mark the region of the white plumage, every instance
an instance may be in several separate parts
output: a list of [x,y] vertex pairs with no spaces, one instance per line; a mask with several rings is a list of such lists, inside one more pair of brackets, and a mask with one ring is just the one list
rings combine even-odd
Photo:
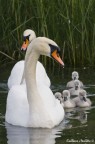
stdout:
[[76,106],[81,107],[87,107],[91,106],[91,102],[90,99],[87,98],[87,96],[86,91],[82,89],[83,90],[80,90],[78,97],[74,98],[73,100],[76,104]]
[[76,106],[75,102],[71,99],[70,98],[70,92],[68,90],[64,90],[62,93],[63,103],[65,108],[72,108]]
[[[8,85],[9,90],[13,85],[17,85],[21,83],[22,78],[24,70],[24,60],[20,60],[22,61],[17,62],[14,66],[8,79],[8,83],[7,83]],[[50,87],[50,83],[51,85],[50,81],[49,77],[48,77],[46,72],[42,64],[38,61],[37,63],[36,74],[37,83],[39,84],[43,84],[41,83],[45,84]],[[26,40],[27,36],[29,40],[29,43],[35,39],[36,37],[36,35],[34,31],[29,29],[28,29],[24,31],[23,36]],[[25,83],[25,79],[23,82]]]
[[[9,91],[7,99],[7,103],[6,110],[5,120],[9,123],[13,125],[17,125],[27,127],[36,127],[51,128],[57,125],[63,120],[64,116],[64,110],[61,104],[60,103],[55,97],[52,92],[50,88],[46,85],[41,84],[39,85],[36,80],[36,67],[37,61],[40,55],[40,54],[54,57],[54,55],[56,55],[54,59],[55,59],[60,63],[63,65],[63,63],[59,56],[58,52],[59,50],[57,44],[53,41],[49,39],[43,37],[39,37],[39,38],[34,39],[28,47],[25,58],[25,65],[24,70],[26,85],[25,87],[25,84],[17,85],[12,86],[12,87]],[[53,49],[51,48],[52,46],[53,48]],[[27,94],[26,92],[27,90]]]
[[73,71],[72,74],[72,80],[67,83],[66,87],[69,89],[69,88],[73,88],[74,86],[74,82],[75,80],[79,80],[80,84],[81,89],[83,86],[83,84],[79,79],[79,75],[77,71]]

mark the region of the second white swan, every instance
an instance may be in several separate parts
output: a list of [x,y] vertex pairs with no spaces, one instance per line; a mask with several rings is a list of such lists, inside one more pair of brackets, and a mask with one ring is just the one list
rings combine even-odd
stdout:
[[[24,60],[20,60],[22,61],[17,62],[14,66],[8,79],[8,88],[10,89],[12,86],[20,84],[21,82],[24,70]],[[37,83],[40,84],[45,84],[50,87],[50,83],[51,85],[50,81],[49,77],[48,77],[46,72],[42,64],[38,61],[37,63],[36,70],[36,75]],[[36,35],[34,31],[30,29],[28,29],[24,31],[23,36],[24,41],[22,46],[24,51],[25,50],[26,50],[30,42],[31,43],[36,37]],[[25,80],[23,80],[23,83],[25,83]]]

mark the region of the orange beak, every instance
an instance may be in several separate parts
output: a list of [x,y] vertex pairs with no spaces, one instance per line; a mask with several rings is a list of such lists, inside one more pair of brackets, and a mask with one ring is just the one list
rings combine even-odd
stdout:
[[27,38],[23,43],[21,49],[22,50],[26,50],[29,44],[29,40]]
[[53,58],[59,63],[63,66],[64,66],[64,64],[60,57],[58,52],[57,51],[56,49],[55,51],[53,51],[51,55],[52,57]]

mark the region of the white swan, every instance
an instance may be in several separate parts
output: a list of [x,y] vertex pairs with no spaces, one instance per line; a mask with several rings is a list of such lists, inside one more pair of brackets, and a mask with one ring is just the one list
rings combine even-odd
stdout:
[[[72,80],[68,82],[66,86],[68,89],[74,87],[74,81],[79,79],[79,75],[77,71],[73,71],[72,74]],[[80,87],[83,87],[83,83],[79,80],[80,84]]]
[[59,49],[56,43],[53,41],[47,38],[43,37],[38,37],[31,42],[28,47],[25,58],[25,67],[24,71],[25,73],[25,77],[27,93],[26,95],[25,85],[21,84],[22,85],[16,85],[11,88],[8,94],[6,110],[5,119],[7,122],[13,125],[17,125],[27,127],[34,127],[51,128],[57,125],[63,120],[64,116],[64,110],[59,101],[60,100],[55,99],[55,97],[49,87],[45,85],[37,85],[36,80],[36,67],[37,61],[40,55],[40,54],[45,55],[51,57],[57,61],[63,66],[64,65],[59,55]]
[[[14,85],[20,84],[21,83],[22,75],[23,77],[24,65],[24,60],[20,60],[22,61],[17,62],[14,66],[8,79],[8,87],[9,89]],[[50,84],[50,79],[48,77],[44,68],[42,64],[38,61],[37,64],[36,71],[36,75],[37,83],[42,84],[42,83],[47,85],[50,86],[51,82]],[[23,36],[24,41],[22,47],[25,51],[26,50],[28,45],[29,45],[30,42],[36,38],[36,35],[34,31],[29,29],[28,29],[24,31]],[[26,82],[24,81],[23,81],[24,83]]]
[[62,93],[63,103],[65,108],[74,108],[76,106],[74,100],[73,102],[71,98],[70,100],[70,92],[68,90],[64,90]]
[[76,104],[76,106],[81,107],[87,107],[91,106],[91,102],[90,99],[87,98],[87,96],[86,91],[82,89],[81,91],[80,89],[79,96],[73,99],[73,100]]

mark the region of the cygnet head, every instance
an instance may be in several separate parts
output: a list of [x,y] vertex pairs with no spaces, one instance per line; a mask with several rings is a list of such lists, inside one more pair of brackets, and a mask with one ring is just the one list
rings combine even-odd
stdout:
[[65,101],[69,99],[70,98],[70,94],[69,90],[64,90],[62,93],[62,97],[64,102]]
[[79,80],[75,80],[74,82],[75,90],[78,90],[80,87],[80,81]]
[[86,103],[86,100],[87,94],[85,90],[80,90],[79,95],[79,97],[81,101],[85,101]]
[[78,80],[79,76],[78,72],[77,71],[73,71],[72,74],[72,80]]
[[59,53],[60,55],[60,49],[56,43],[52,40],[45,37],[38,37],[34,39],[29,45],[27,50],[26,57],[29,55],[30,55],[30,53],[36,54],[36,57],[38,54],[38,58],[40,55],[43,55],[51,57],[63,66],[64,66],[64,64],[62,60],[61,59]]
[[60,92],[57,92],[53,95],[55,95],[55,99],[56,97],[59,101],[62,97],[62,96]]
[[21,49],[26,50],[29,44],[32,40],[36,38],[36,35],[34,31],[30,29],[28,29],[24,31],[23,34],[23,39],[24,41]]

